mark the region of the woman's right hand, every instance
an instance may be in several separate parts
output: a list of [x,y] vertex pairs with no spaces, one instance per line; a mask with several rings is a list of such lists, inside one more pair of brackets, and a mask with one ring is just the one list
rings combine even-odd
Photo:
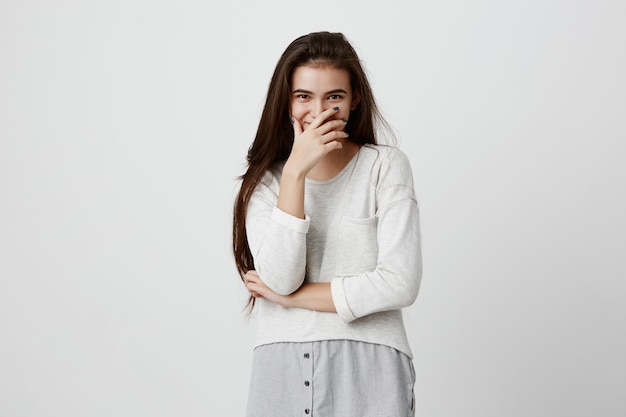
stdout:
[[294,133],[294,142],[290,155],[285,164],[283,171],[291,172],[297,176],[302,177],[306,176],[315,165],[331,151],[342,148],[342,144],[338,139],[344,139],[348,137],[348,133],[343,130],[345,128],[346,122],[342,120],[328,120],[338,111],[339,107],[333,107],[326,110],[319,114],[315,120],[308,126],[305,129],[301,121],[292,117]]

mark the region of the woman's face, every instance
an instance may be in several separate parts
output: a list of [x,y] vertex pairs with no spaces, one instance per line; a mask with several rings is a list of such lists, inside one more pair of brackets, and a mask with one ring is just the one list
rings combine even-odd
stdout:
[[350,113],[358,104],[360,97],[352,92],[349,73],[345,70],[336,68],[326,64],[312,64],[297,67],[292,76],[292,89],[290,109],[292,117],[300,121],[305,129],[311,124],[319,114],[328,108],[339,107],[338,111],[333,115],[332,119],[348,120]]

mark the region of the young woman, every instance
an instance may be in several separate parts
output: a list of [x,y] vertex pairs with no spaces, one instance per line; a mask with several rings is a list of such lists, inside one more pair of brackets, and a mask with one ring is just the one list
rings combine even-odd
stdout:
[[414,415],[413,387],[415,379],[409,347],[400,309],[415,302],[421,278],[421,258],[418,208],[413,187],[411,167],[406,156],[395,147],[377,145],[376,132],[377,123],[385,125],[379,113],[367,78],[355,51],[341,33],[318,32],[298,38],[288,46],[276,66],[254,142],[248,151],[248,165],[234,209],[233,244],[237,266],[248,291],[256,314],[258,336],[254,352],[248,404],[248,417],[341,416],[401,417]]

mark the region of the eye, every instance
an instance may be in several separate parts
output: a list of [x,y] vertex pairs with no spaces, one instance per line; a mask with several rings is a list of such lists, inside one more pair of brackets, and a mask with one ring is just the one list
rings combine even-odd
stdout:
[[329,100],[340,100],[342,97],[343,96],[336,94],[334,94],[329,96]]
[[299,99],[305,100],[309,98],[309,95],[305,94],[298,94],[296,97]]

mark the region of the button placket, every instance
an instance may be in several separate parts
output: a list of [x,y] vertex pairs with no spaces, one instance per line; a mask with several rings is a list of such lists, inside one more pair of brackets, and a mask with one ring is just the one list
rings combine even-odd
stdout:
[[304,416],[308,417],[312,415],[313,394],[313,386],[312,382],[313,372],[313,342],[302,343],[302,353],[301,360],[303,361],[301,386],[303,391],[303,396],[302,411]]

